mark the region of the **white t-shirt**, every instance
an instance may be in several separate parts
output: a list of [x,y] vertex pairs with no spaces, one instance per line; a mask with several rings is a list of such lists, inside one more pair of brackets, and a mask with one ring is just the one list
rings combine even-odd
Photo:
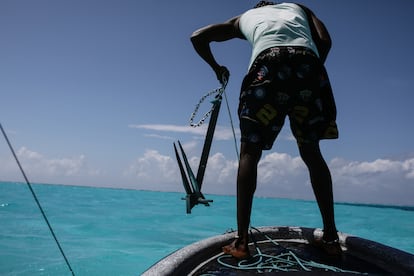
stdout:
[[259,54],[263,51],[272,47],[283,46],[301,46],[309,48],[315,52],[315,54],[319,56],[317,48],[312,38],[311,32],[305,11],[298,5],[291,3],[279,3],[281,4],[270,5],[252,9],[241,15],[239,22],[239,28],[247,40],[251,43],[253,48],[249,68]]

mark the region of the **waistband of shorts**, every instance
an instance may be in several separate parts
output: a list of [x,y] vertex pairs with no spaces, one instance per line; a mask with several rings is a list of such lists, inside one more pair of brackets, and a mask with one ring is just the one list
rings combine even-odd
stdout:
[[306,47],[300,46],[275,46],[277,47],[272,47],[265,50],[260,53],[259,56],[276,56],[288,54],[289,55],[308,55],[316,57],[318,57],[315,52],[311,49]]

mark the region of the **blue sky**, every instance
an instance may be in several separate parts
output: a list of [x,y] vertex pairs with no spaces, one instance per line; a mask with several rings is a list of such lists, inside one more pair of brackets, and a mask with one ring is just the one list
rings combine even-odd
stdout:
[[[203,141],[204,128],[192,129],[187,120],[203,93],[218,87],[214,74],[192,49],[189,37],[194,30],[210,23],[218,23],[241,13],[258,2],[234,0],[185,1],[45,0],[0,0],[0,120],[8,135],[31,182],[157,190],[183,192],[172,146],[177,139],[181,140],[196,171]],[[412,51],[414,19],[410,13],[414,7],[414,2],[408,0],[388,1],[357,1],[319,0],[300,2],[311,8],[325,23],[333,38],[333,47],[326,63],[337,103],[340,140],[322,142],[322,148],[333,175],[336,201],[414,205],[414,175],[413,86],[414,55]],[[285,127],[272,151],[265,152],[259,167],[258,196],[313,199],[306,169],[300,159],[289,129]],[[206,193],[234,194],[237,163],[227,110],[223,104],[203,188]],[[246,41],[236,40],[212,45],[219,62],[232,71],[227,94],[237,130],[238,124],[236,110],[240,83],[247,69],[250,47]],[[0,143],[0,181],[23,181],[5,141]],[[204,104],[201,111],[209,110],[209,104]]]

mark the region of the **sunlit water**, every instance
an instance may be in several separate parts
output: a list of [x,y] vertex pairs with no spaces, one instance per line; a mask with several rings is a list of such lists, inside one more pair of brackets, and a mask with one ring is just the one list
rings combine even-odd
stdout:
[[[235,196],[207,196],[214,201],[210,207],[196,206],[190,216],[185,213],[185,202],[181,200],[183,193],[172,193],[50,185],[33,185],[34,190],[73,270],[76,275],[139,275],[158,260],[176,250],[192,243],[236,228],[235,211]],[[70,272],[26,184],[0,182],[0,275],[70,275]],[[365,206],[337,204],[335,208],[338,229],[343,232],[376,241],[414,254],[414,208],[395,208],[380,206]],[[315,202],[283,199],[255,198],[252,219],[252,226],[268,226],[273,225],[286,226],[321,227],[321,219]]]

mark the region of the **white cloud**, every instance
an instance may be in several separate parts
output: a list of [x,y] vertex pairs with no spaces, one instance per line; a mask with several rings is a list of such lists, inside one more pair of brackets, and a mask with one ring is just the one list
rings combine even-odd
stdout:
[[155,134],[147,134],[145,135],[144,136],[152,138],[167,140],[174,140],[176,139],[170,136],[167,136]]
[[179,179],[179,174],[177,166],[174,160],[169,156],[161,155],[158,151],[152,150],[147,150],[143,156],[138,158],[124,171],[123,176],[129,181],[136,183],[135,188],[154,190],[173,191]]
[[299,170],[304,170],[305,166],[300,157],[293,157],[287,154],[283,153],[271,153],[264,156],[259,163],[258,170],[258,176],[259,181],[266,183],[270,182],[274,179],[282,179],[283,177],[296,175],[300,174]]
[[[96,176],[100,174],[98,170],[88,170],[86,158],[83,154],[76,157],[68,158],[48,158],[37,152],[29,149],[25,147],[21,147],[16,153],[17,156],[28,178],[35,180],[35,182],[66,183],[70,183],[69,179],[87,176]],[[2,176],[7,179],[15,179],[17,175],[21,175],[15,160],[11,158],[0,160],[1,167],[0,170]]]
[[[132,128],[143,129],[148,130],[162,132],[187,133],[188,134],[200,136],[205,136],[207,129],[207,124],[203,124],[202,126],[198,127],[185,126],[175,125],[153,124],[149,124],[137,125],[132,124],[127,127]],[[217,125],[214,134],[215,139],[220,140],[228,140],[233,139],[233,133],[231,128]],[[236,135],[238,135],[239,131],[236,131]]]
[[23,147],[18,150],[17,155],[21,161],[25,163],[25,169],[32,174],[37,174],[38,171],[43,171],[46,175],[51,176],[71,176],[79,174],[85,165],[85,156],[83,155],[73,158],[48,159],[39,153],[30,150],[24,147]]
[[414,158],[410,158],[403,160],[378,159],[371,162],[367,162],[349,161],[337,158],[331,161],[331,166],[333,177],[336,182],[337,198],[342,201],[364,202],[373,203],[391,204],[414,205]]
[[197,150],[197,148],[199,144],[196,140],[192,140],[187,142],[182,145],[184,149],[187,152],[185,153],[190,153],[196,150]]
[[221,194],[233,194],[236,189],[235,185],[238,165],[238,162],[233,160],[227,160],[224,155],[220,153],[216,153],[209,157],[207,165],[205,180],[203,185],[205,186],[205,190],[210,193]]
[[408,179],[413,179],[414,181],[414,158],[407,160],[404,161],[402,166],[404,171],[406,171],[405,177]]
[[194,128],[193,128],[189,126],[167,125],[161,124],[146,124],[136,125],[132,124],[127,127],[132,128],[151,130],[157,131],[170,132],[186,133],[201,134],[204,127]]

